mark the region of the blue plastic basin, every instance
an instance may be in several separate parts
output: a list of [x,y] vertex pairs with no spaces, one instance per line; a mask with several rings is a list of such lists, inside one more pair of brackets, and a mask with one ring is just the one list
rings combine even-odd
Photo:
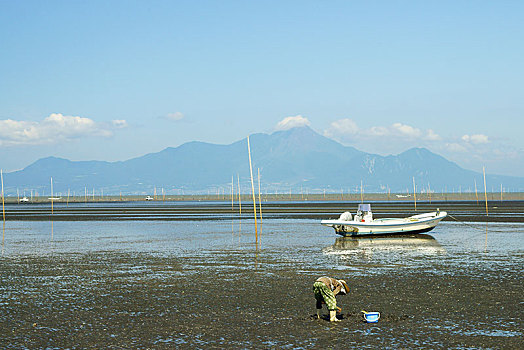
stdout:
[[364,313],[364,319],[369,323],[374,323],[378,322],[378,321],[380,317],[380,313],[378,312],[366,312],[368,313]]

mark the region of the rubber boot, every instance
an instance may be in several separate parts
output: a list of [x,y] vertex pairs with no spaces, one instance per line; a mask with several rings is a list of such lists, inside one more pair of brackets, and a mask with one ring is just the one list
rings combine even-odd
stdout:
[[320,315],[321,309],[317,309],[316,316],[317,314],[317,319],[320,319],[322,317]]
[[340,321],[336,316],[336,310],[331,310],[329,311],[330,315],[330,322],[336,322]]

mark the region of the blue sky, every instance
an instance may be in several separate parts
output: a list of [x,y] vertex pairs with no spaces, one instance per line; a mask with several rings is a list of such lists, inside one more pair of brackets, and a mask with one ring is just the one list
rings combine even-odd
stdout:
[[40,158],[51,155],[76,160],[123,160],[195,140],[224,144],[239,140],[249,134],[305,124],[324,135],[364,151],[381,154],[396,154],[413,147],[425,147],[469,169],[509,175],[524,176],[524,44],[524,2],[516,1],[166,1],[0,1],[0,167],[8,171],[24,167]]

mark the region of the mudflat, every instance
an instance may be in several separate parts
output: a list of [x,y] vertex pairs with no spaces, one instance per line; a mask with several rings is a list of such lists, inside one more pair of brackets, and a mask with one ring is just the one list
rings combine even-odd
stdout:
[[[167,348],[180,347],[213,348],[222,347],[245,348],[391,347],[410,348],[522,348],[524,342],[522,333],[522,275],[500,275],[495,272],[442,270],[440,274],[412,271],[408,273],[390,272],[365,276],[355,276],[335,270],[311,270],[305,273],[288,266],[283,266],[270,272],[243,268],[222,269],[220,265],[203,269],[198,267],[205,263],[197,258],[191,261],[145,254],[100,253],[41,258],[26,258],[19,261],[2,262],[2,308],[0,312],[1,342],[4,348]],[[347,278],[351,289],[349,295],[337,299],[343,310],[338,323],[314,319],[314,300],[311,289],[315,277],[324,274]],[[382,312],[378,324],[363,323],[360,309]],[[223,256],[224,263],[231,264],[236,259]],[[193,274],[185,277],[188,262]]]
[[[519,349],[524,347],[523,304],[524,223],[490,223],[487,230],[484,223],[443,222],[429,235],[375,238],[337,238],[331,229],[321,226],[316,219],[265,219],[258,227],[259,244],[255,244],[253,220],[140,221],[63,222],[7,221],[0,259],[0,344],[7,349],[34,348],[207,348],[433,348],[472,348]],[[340,322],[330,323],[324,308],[324,319],[316,320],[312,285],[316,278],[324,275],[346,279],[350,288],[349,295],[336,297],[341,308]],[[381,318],[375,325],[363,322],[360,310],[381,312]]]

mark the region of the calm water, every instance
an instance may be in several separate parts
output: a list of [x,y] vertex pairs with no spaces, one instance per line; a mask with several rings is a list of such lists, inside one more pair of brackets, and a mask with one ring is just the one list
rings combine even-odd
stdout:
[[524,262],[524,223],[489,223],[486,230],[486,223],[461,223],[443,222],[429,234],[416,238],[407,237],[346,239],[338,237],[331,228],[321,226],[317,220],[274,220],[259,221],[259,245],[256,249],[254,227],[252,220],[164,221],[146,222],[142,221],[50,222],[14,221],[6,223],[1,253],[2,258],[15,258],[19,256],[42,256],[67,253],[108,252],[131,252],[150,253],[183,257],[201,257],[203,261],[224,261],[224,269],[228,268],[227,264],[250,267],[254,264],[263,271],[269,272],[292,264],[298,270],[308,271],[309,267],[345,270],[368,274],[386,269],[410,269],[424,267],[438,273],[441,265],[462,267],[469,266],[481,269],[520,273]]

